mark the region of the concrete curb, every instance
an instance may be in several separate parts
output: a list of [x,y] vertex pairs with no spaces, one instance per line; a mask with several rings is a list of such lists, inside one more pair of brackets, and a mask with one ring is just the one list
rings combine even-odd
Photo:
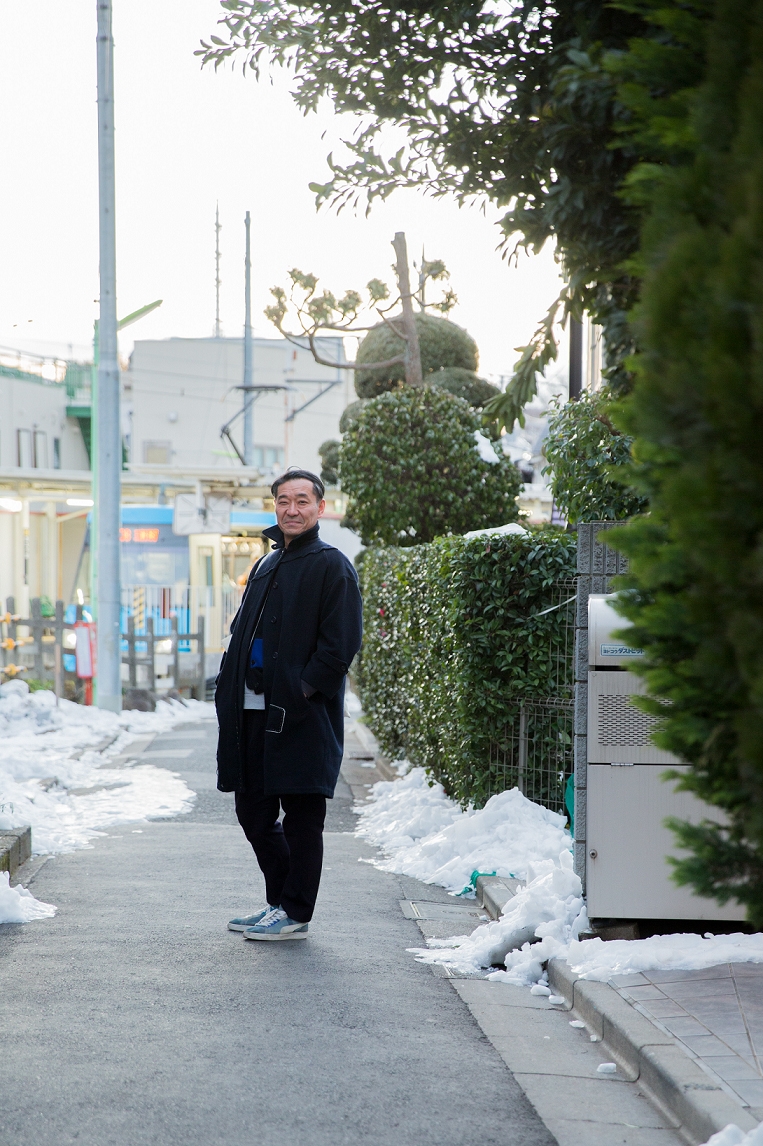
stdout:
[[0,831],[0,871],[7,871],[12,879],[19,867],[31,857],[32,841],[30,826],[14,829]]
[[505,906],[523,885],[522,881],[509,877],[487,876],[478,876],[475,887],[477,900],[488,912],[493,919],[500,918]]
[[699,1065],[686,1054],[672,1037],[662,1032],[622,998],[609,984],[580,980],[564,960],[552,959],[548,966],[549,984],[579,1016],[594,1035],[600,1039],[629,1080],[639,1081],[655,1104],[679,1120],[681,1133],[693,1145],[703,1143],[732,1122],[746,1132],[757,1127],[757,1121],[740,1105],[727,1095]]

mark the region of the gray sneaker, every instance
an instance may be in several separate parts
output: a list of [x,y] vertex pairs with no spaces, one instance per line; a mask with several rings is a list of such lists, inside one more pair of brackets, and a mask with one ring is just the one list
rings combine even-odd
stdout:
[[273,906],[268,906],[247,917],[238,917],[230,920],[227,926],[230,931],[243,932],[249,928],[253,927],[263,919],[265,915],[274,910]]
[[244,932],[244,938],[248,940],[256,940],[275,941],[307,938],[309,925],[290,918],[282,908],[272,908],[257,925],[247,928]]

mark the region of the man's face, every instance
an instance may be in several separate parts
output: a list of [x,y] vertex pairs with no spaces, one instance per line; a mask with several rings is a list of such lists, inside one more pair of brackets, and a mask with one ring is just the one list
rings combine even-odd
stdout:
[[305,479],[296,479],[284,483],[279,487],[275,501],[275,509],[278,524],[285,538],[285,545],[288,546],[290,541],[313,527],[325,511],[325,500],[318,501],[311,482]]

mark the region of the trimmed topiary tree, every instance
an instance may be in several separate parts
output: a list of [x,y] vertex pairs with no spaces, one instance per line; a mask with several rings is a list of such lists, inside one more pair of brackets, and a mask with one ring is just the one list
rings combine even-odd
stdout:
[[474,371],[455,366],[446,366],[439,369],[424,378],[425,384],[436,386],[466,400],[472,408],[480,409],[484,407],[487,401],[499,393],[499,388],[478,376]]
[[630,461],[633,438],[617,429],[610,418],[618,399],[606,388],[595,394],[585,393],[580,399],[563,404],[551,419],[544,453],[549,464],[543,472],[550,475],[555,504],[570,523],[628,519],[647,508],[647,500],[628,484],[628,474],[625,468]]
[[331,439],[322,443],[318,448],[318,452],[321,462],[321,470],[320,477],[326,486],[337,486],[339,482],[339,474],[338,470],[341,441]]
[[340,417],[339,426],[340,433],[345,434],[350,426],[356,421],[365,405],[365,400],[358,400],[351,403],[345,408]]
[[522,481],[509,457],[495,453],[495,462],[483,460],[474,435],[480,431],[480,419],[462,399],[434,387],[414,388],[406,387],[370,400],[344,435],[340,457],[340,477],[343,490],[349,495],[348,521],[366,545],[416,545],[446,534],[462,534],[468,530],[510,523],[518,518],[516,499]]
[[[418,312],[415,316],[415,324],[418,331],[422,373],[424,378],[443,367],[458,367],[466,371],[475,372],[478,364],[478,352],[476,344],[467,331],[449,320]],[[372,328],[360,344],[356,358],[359,368],[365,363],[388,361],[401,353],[402,341],[386,322]],[[360,398],[372,398],[386,391],[396,388],[405,381],[405,365],[399,361],[385,369],[363,370],[355,369],[355,388]]]

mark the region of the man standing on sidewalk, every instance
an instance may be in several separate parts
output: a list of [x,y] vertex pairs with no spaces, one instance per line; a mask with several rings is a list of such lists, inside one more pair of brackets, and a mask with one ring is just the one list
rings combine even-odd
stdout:
[[[231,641],[222,661],[215,697],[219,725],[217,789],[235,792],[236,813],[265,878],[268,906],[250,916],[232,919],[227,926],[256,941],[306,938],[321,877],[326,798],[333,798],[343,753],[345,677],[361,643],[362,613],[357,574],[346,556],[320,539],[318,521],[325,511],[324,486],[316,474],[291,468],[272,485],[278,525],[262,532],[275,543],[275,550],[259,561],[250,575],[240,608],[231,625]],[[283,825],[278,818],[283,807]]]

